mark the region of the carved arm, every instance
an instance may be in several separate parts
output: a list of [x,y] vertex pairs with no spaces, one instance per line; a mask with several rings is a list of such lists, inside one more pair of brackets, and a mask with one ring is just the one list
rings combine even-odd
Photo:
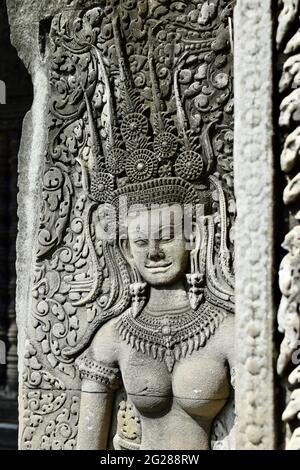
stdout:
[[78,430],[77,450],[107,450],[108,437],[112,418],[112,410],[114,398],[114,390],[109,390],[97,383],[89,380],[82,380],[82,386],[80,412],[80,416]]

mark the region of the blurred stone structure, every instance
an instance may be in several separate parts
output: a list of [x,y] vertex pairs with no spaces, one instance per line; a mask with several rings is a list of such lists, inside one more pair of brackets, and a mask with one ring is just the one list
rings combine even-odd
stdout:
[[4,342],[6,347],[6,365],[0,365],[0,449],[17,448],[18,411],[17,413],[18,379],[17,334],[15,306],[16,274],[15,266],[16,256],[17,212],[17,177],[18,171],[17,167],[18,155],[23,119],[32,102],[32,87],[30,78],[24,66],[18,57],[16,51],[10,43],[10,33],[5,2],[1,2],[0,7],[1,26],[0,35],[0,78],[5,86],[6,96],[5,102],[0,104],[0,340]]

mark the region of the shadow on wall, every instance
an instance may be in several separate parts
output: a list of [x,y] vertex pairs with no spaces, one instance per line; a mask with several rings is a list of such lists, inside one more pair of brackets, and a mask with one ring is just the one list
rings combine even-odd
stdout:
[[16,283],[15,262],[15,246],[17,230],[17,157],[20,141],[23,118],[31,105],[32,99],[32,87],[30,78],[16,51],[10,43],[10,33],[6,10],[6,1],[1,1],[0,6],[1,27],[0,32],[0,450],[17,448],[18,413],[17,402],[18,377],[17,372],[17,332],[15,314],[15,287]]

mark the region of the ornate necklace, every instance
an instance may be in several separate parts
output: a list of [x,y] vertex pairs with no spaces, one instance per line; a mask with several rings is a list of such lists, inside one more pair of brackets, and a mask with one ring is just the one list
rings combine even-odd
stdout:
[[179,311],[175,313],[167,313],[161,316],[153,315],[146,307],[137,318],[134,318],[130,309],[123,314],[120,318],[117,325],[118,331],[122,339],[134,349],[166,363],[169,372],[172,372],[176,361],[184,358],[205,345],[207,341],[227,315],[226,310],[217,307],[207,302],[201,304],[197,311]]

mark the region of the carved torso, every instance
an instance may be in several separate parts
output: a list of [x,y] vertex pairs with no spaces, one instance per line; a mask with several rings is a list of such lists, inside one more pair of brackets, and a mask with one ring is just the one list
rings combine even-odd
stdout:
[[[213,421],[225,405],[230,395],[230,368],[233,356],[232,336],[233,326],[233,316],[229,314],[207,341],[206,345],[197,349],[175,361],[174,368],[170,372],[165,361],[139,350],[120,336],[118,326],[121,318],[111,320],[98,332],[89,349],[84,355],[91,360],[106,365],[117,374],[119,368],[126,395],[127,405],[132,406],[134,413],[140,421],[141,435],[140,448],[145,449],[192,449],[208,449],[211,428]],[[97,380],[103,383],[103,374]],[[158,431],[160,439],[156,440]]]

